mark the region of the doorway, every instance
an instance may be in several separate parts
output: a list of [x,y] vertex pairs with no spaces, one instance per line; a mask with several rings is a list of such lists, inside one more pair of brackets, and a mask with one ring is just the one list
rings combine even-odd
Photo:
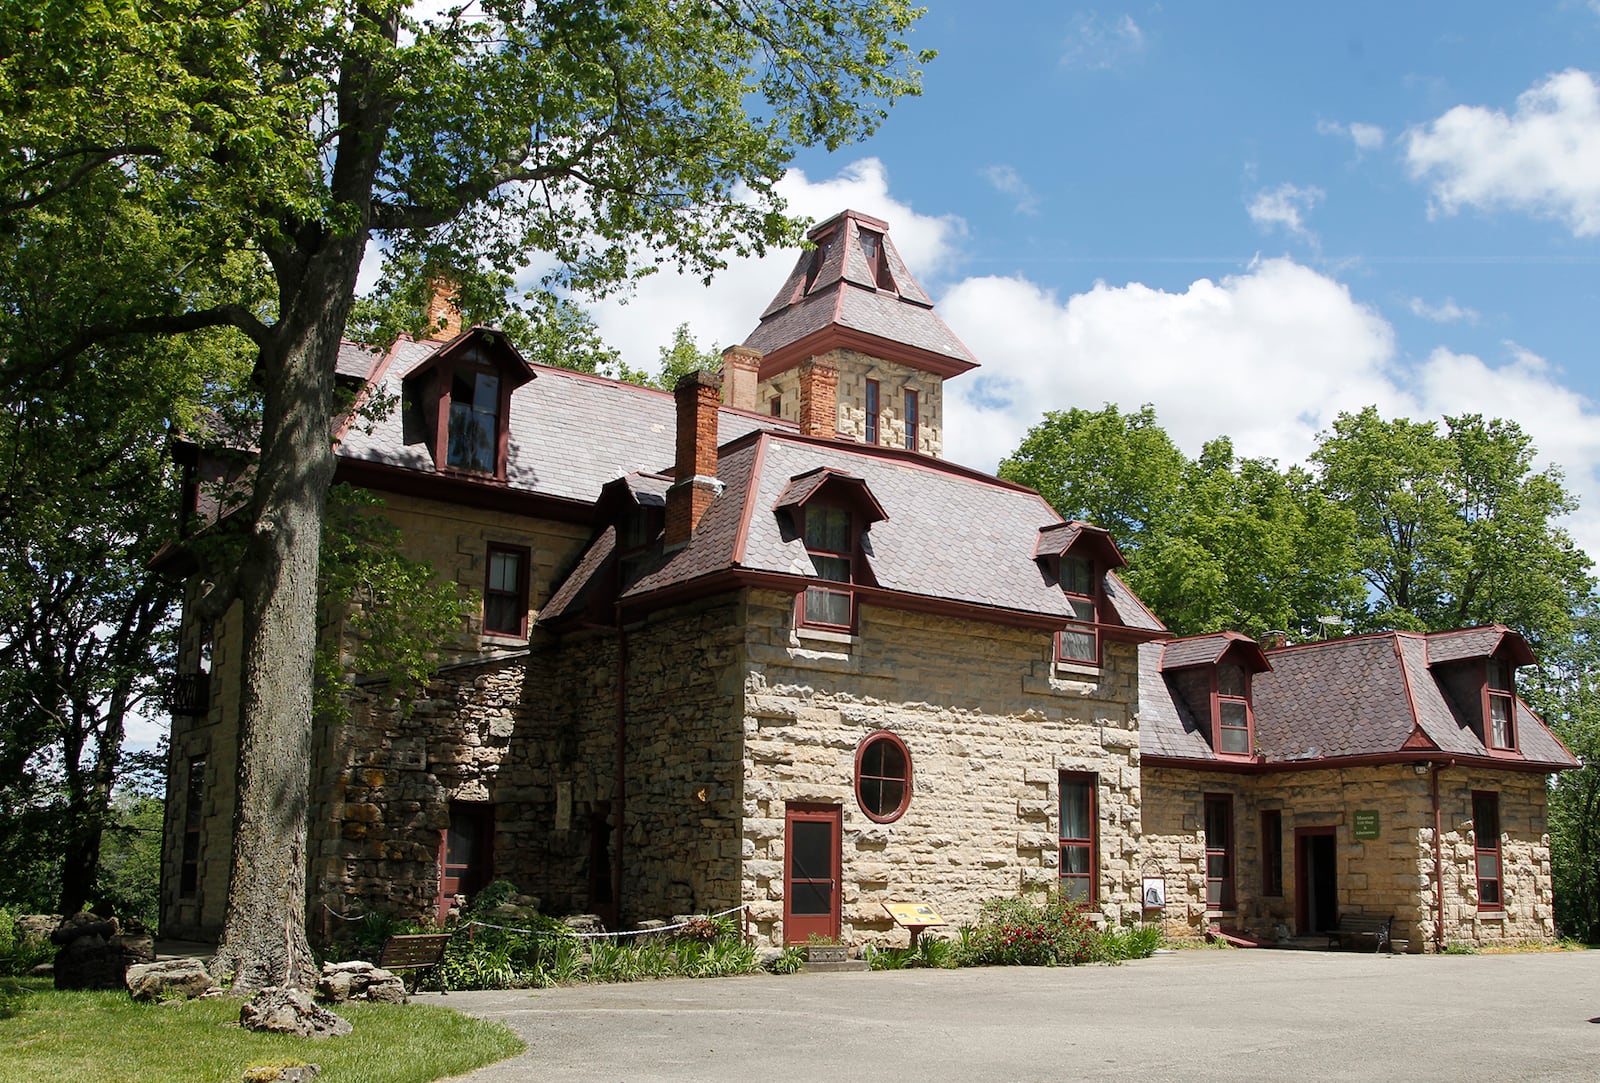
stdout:
[[1313,935],[1335,929],[1338,923],[1337,854],[1335,826],[1296,828],[1296,910],[1299,935]]
[[842,809],[840,805],[807,805],[793,804],[786,807],[785,854],[785,892],[783,938],[786,945],[803,944],[813,937],[833,941],[840,935],[840,848]]
[[441,835],[439,867],[438,921],[443,926],[457,895],[471,897],[493,880],[493,840],[496,808],[491,804],[451,802],[449,808],[449,826]]

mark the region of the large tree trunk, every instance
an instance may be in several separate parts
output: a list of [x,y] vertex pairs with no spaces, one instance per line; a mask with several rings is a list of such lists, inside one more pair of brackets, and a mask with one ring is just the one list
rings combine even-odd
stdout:
[[335,463],[331,444],[333,368],[363,248],[362,240],[339,238],[308,266],[279,325],[279,343],[263,349],[258,368],[264,391],[263,433],[252,504],[254,532],[239,571],[238,595],[244,607],[240,701],[240,738],[233,848],[224,931],[211,970],[220,977],[232,975],[237,995],[271,985],[311,988],[316,976],[306,933],[307,812],[312,740],[313,666],[317,632],[315,613],[322,511]]

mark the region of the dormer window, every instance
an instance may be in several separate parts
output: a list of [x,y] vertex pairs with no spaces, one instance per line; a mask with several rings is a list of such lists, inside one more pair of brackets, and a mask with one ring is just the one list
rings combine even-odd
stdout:
[[500,381],[497,375],[487,371],[458,369],[452,374],[451,385],[446,464],[451,467],[480,473],[495,474],[500,424]]
[[854,597],[851,586],[854,581],[854,540],[853,517],[847,508],[811,502],[804,508],[804,543],[820,583],[806,588],[801,601],[801,624],[846,631],[854,627]]
[[1216,686],[1213,698],[1213,716],[1214,722],[1213,747],[1219,754],[1249,756],[1252,750],[1252,714],[1249,696],[1249,677],[1241,666],[1225,662],[1216,668]]
[[1097,578],[1095,562],[1085,558],[1068,555],[1059,559],[1059,582],[1075,621],[1057,633],[1057,661],[1099,664],[1099,640],[1097,628]]
[[884,255],[884,249],[881,234],[861,228],[858,232],[860,248],[874,283],[879,289],[894,290],[893,278],[889,272]]
[[1517,747],[1514,716],[1515,700],[1512,668],[1505,660],[1490,658],[1487,662],[1486,700],[1488,725],[1487,730],[1487,745],[1494,750],[1512,751]]
[[530,366],[499,335],[479,329],[442,348],[405,375],[403,393],[405,441],[427,444],[437,470],[506,478],[511,392],[535,376]]

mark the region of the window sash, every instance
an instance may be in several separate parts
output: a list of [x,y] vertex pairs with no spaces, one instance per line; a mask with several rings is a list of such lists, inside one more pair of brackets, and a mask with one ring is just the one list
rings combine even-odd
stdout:
[[905,448],[914,451],[918,449],[919,412],[918,391],[907,389],[905,393],[904,423],[905,429]]
[[1096,807],[1097,776],[1093,774],[1061,772],[1059,783],[1059,878],[1062,897],[1085,907],[1093,904],[1097,895],[1096,857],[1098,829]]
[[1204,800],[1205,853],[1206,871],[1206,904],[1208,909],[1221,910],[1230,909],[1234,906],[1233,849],[1233,801],[1231,795],[1207,795]]
[[1501,856],[1501,834],[1497,793],[1474,791],[1472,795],[1474,850],[1474,869],[1478,895],[1478,910],[1498,911],[1503,909],[1503,866]]
[[1247,701],[1218,695],[1218,752],[1233,755],[1249,755],[1251,751],[1251,731],[1249,707]]
[[526,634],[527,603],[526,598],[526,580],[528,553],[524,550],[494,546],[488,548],[484,600],[483,631],[487,634],[521,637]]
[[[807,587],[802,595],[800,621],[804,625],[848,630],[854,626],[854,593],[852,589],[855,550],[853,518],[848,509],[819,504],[808,506],[804,513],[804,542],[815,570],[816,579],[823,581]],[[832,588],[824,583],[840,584]]]
[[1512,750],[1516,748],[1514,721],[1514,702],[1512,696],[1491,689],[1488,695],[1490,725],[1489,730],[1489,744],[1491,748],[1501,750]]
[[467,370],[456,372],[451,379],[446,464],[450,467],[492,474],[497,473],[500,428],[499,423],[500,408],[499,377],[491,373]]
[[865,389],[865,442],[869,444],[879,444],[879,412],[880,406],[879,385],[878,381],[867,379]]

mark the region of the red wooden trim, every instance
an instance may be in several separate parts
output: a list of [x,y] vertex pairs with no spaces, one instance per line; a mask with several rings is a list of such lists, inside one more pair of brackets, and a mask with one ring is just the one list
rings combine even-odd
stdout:
[[757,440],[749,474],[746,483],[746,497],[732,551],[731,562],[735,565],[741,565],[745,558],[750,527],[757,502],[756,491],[763,470],[766,451],[768,444],[765,431],[757,430],[756,434]]
[[[1333,825],[1318,825],[1305,827],[1296,827],[1294,831],[1295,855],[1295,913],[1297,930],[1303,935],[1309,935],[1318,931],[1309,929],[1310,917],[1310,899],[1306,887],[1308,882],[1307,867],[1309,863],[1309,849],[1306,840],[1313,837],[1334,837],[1337,850],[1337,827]],[[1335,853],[1335,865],[1337,868],[1337,853]]]
[[[913,790],[913,763],[910,753],[902,739],[891,731],[879,730],[870,734],[861,741],[856,750],[854,766],[855,791],[858,805],[869,820],[879,823],[891,823],[900,818],[909,806]],[[879,741],[886,741],[896,746],[902,755],[905,766],[904,778],[894,778],[884,775],[868,776],[885,781],[891,780],[903,782],[904,788],[899,805],[889,814],[878,814],[869,809],[861,798],[861,786],[863,779],[863,763],[867,749]]]
[[[831,911],[827,918],[830,938],[837,939],[840,933],[842,912],[842,806],[835,804],[795,803],[785,805],[784,856],[784,895],[783,918],[785,944],[805,943],[805,939],[793,936],[794,915],[791,910],[794,897],[792,872],[793,868],[792,854],[787,851],[791,843],[791,826],[796,822],[827,822],[831,828],[831,877],[833,884],[831,895]],[[806,918],[815,919],[819,915],[805,915]]]
[[[1484,676],[1481,708],[1483,724],[1483,744],[1490,754],[1519,754],[1520,738],[1516,715],[1518,699],[1516,692],[1515,669],[1508,661],[1491,656],[1484,660]],[[1496,696],[1507,699],[1509,709],[1507,722],[1511,744],[1503,746],[1494,743],[1492,706]],[[1505,669],[1508,688],[1503,691],[1494,690],[1491,686],[1489,667],[1498,662]]]
[[1354,756],[1327,756],[1309,760],[1267,761],[1260,759],[1232,761],[1141,754],[1141,764],[1148,766],[1226,773],[1267,774],[1271,773],[1399,764],[1440,763],[1478,768],[1544,774],[1573,769],[1578,765],[1469,755],[1396,751]]
[[[1473,876],[1477,898],[1477,909],[1481,912],[1500,912],[1504,910],[1505,873],[1501,840],[1504,833],[1498,791],[1473,790],[1470,797],[1473,827]],[[1492,854],[1495,858],[1496,876],[1491,879],[1496,886],[1497,901],[1486,903],[1483,898],[1483,883],[1492,878],[1485,878],[1479,873],[1478,862],[1479,855]],[[1478,803],[1481,799],[1490,802],[1493,808],[1495,833],[1492,846],[1483,845],[1483,835],[1478,823]]]
[[1088,897],[1082,905],[1089,907],[1096,905],[1099,895],[1099,861],[1098,775],[1092,772],[1070,771],[1062,770],[1058,777],[1058,817],[1060,813],[1059,806],[1069,783],[1086,786],[1088,797],[1088,818],[1089,836],[1085,838],[1065,836],[1065,823],[1058,823],[1058,879],[1066,879],[1064,853],[1069,848],[1085,850],[1089,854]]
[[[1224,872],[1220,878],[1214,878],[1221,884],[1220,895],[1216,910],[1234,910],[1237,904],[1236,881],[1236,865],[1237,833],[1235,821],[1234,795],[1230,793],[1203,793],[1202,831],[1205,837],[1204,847],[1206,866],[1203,870],[1206,887],[1205,906],[1211,910],[1210,885],[1214,879],[1211,875],[1210,860],[1213,855],[1221,855],[1224,861]],[[1223,845],[1215,845],[1209,830],[1212,805],[1223,806],[1226,811],[1226,837]]]

